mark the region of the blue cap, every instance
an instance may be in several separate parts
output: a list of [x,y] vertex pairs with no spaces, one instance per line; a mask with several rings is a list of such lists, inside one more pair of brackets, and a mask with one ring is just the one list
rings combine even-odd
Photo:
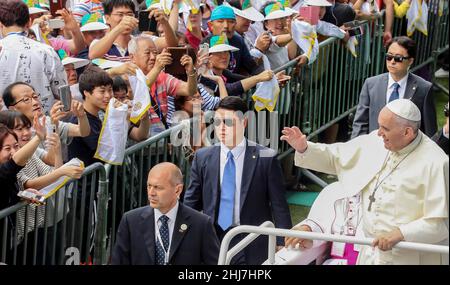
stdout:
[[218,6],[213,10],[211,15],[210,20],[211,21],[222,19],[231,19],[235,20],[236,19],[235,14],[232,8],[228,6],[221,5],[219,6]]

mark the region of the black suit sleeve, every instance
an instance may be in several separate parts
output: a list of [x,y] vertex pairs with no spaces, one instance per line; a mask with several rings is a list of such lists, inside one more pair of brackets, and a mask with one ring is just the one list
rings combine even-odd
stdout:
[[202,182],[203,180],[202,174],[200,168],[201,167],[199,162],[198,153],[196,153],[193,160],[191,168],[190,181],[189,186],[185,194],[183,203],[187,206],[191,208],[199,211],[203,210],[202,194],[203,184]]
[[131,265],[130,240],[130,234],[128,221],[126,213],[121,220],[117,233],[116,241],[112,255],[112,259],[111,264],[114,265]]
[[435,134],[432,138],[432,140],[436,142],[443,151],[448,155],[449,153],[449,143],[450,143],[449,139],[444,136],[443,134],[443,130],[440,130],[439,132]]
[[433,97],[432,89],[432,85],[430,83],[430,87],[426,96],[425,96],[423,108],[422,120],[423,128],[421,128],[428,137],[432,137],[437,131],[437,122],[435,105]]
[[220,244],[212,222],[212,218],[208,217],[204,227],[202,249],[202,263],[206,265],[217,265],[218,263],[219,254],[220,248]]
[[[285,195],[285,190],[282,170],[278,160],[275,156],[271,159],[271,163],[269,171],[268,184],[268,190],[272,214],[276,228],[280,228],[288,229],[292,228],[291,218],[289,209]],[[277,245],[284,245],[284,237],[277,237]]]

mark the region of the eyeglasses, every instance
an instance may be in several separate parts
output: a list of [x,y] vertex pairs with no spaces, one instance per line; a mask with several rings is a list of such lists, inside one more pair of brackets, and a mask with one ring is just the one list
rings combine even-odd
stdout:
[[128,13],[116,13],[110,14],[116,16],[123,18],[122,17],[126,16],[135,17],[135,14],[131,12],[126,12]]
[[14,106],[21,102],[25,103],[26,104],[30,104],[34,98],[34,100],[39,100],[39,95],[35,93],[34,92],[32,96],[25,96],[21,99],[17,101],[13,104],[10,106]]
[[226,119],[214,118],[213,120],[213,124],[217,127],[219,127],[222,123],[222,122],[228,127],[232,127],[234,126],[234,122],[233,119]]
[[386,59],[387,61],[391,61],[393,58],[395,62],[399,63],[404,61],[405,60],[410,58],[409,56],[405,57],[405,56],[394,55],[390,54],[386,54]]

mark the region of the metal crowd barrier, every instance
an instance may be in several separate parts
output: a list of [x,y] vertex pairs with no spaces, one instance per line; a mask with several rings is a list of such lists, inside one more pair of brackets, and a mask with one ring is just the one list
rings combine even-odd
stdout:
[[71,180],[53,196],[46,200],[46,204],[41,206],[32,205],[22,202],[0,211],[0,262],[13,265],[54,265],[65,264],[66,251],[73,253],[76,264],[88,264],[92,262],[95,227],[97,223],[96,218],[96,196],[98,188],[97,182],[105,179],[105,168],[100,162],[86,168],[80,180]]
[[[126,149],[125,161],[122,166],[104,165],[97,163],[87,168],[80,180],[71,182],[53,198],[55,202],[44,207],[37,207],[21,203],[0,211],[0,262],[11,264],[108,264],[118,225],[122,216],[126,211],[147,205],[146,176],[152,166],[163,161],[171,161],[181,168],[185,176],[185,187],[188,183],[190,160],[185,158],[183,148],[171,146],[171,134],[181,130],[183,126],[179,125]],[[257,116],[262,116],[273,125],[274,121],[278,122],[276,134],[285,126],[298,125],[311,139],[355,110],[358,100],[360,90],[366,78],[385,71],[384,50],[382,41],[384,16],[370,22],[363,22],[364,35],[358,37],[357,58],[353,57],[339,39],[329,38],[321,42],[319,56],[313,64],[301,68],[298,75],[291,73],[295,70],[296,62],[292,61],[274,71],[285,71],[293,76],[291,80],[281,91],[275,113],[259,112]],[[419,44],[419,53],[412,70],[416,70],[430,63],[436,68],[437,57],[448,49],[448,0],[442,15],[437,15],[436,9],[430,9],[428,28],[430,36],[426,37],[416,31],[413,37]],[[277,141],[278,157],[280,160],[293,151],[286,143]],[[402,34],[407,21],[403,19],[395,19],[393,36]],[[251,96],[246,94],[250,109],[254,109]],[[430,0],[431,7],[437,6],[439,0]],[[261,136],[259,132],[254,136],[259,141],[266,138]],[[58,211],[52,211],[55,207]]]
[[[370,246],[374,239],[370,238],[361,238],[349,236],[338,235],[291,230],[275,228],[273,222],[267,221],[259,226],[247,226],[249,225],[238,226],[230,230],[224,237],[222,241],[219,256],[218,265],[229,265],[230,261],[237,253],[241,251],[254,240],[261,235],[269,235],[268,252],[268,264],[275,264],[276,242],[276,237],[292,237],[305,239],[337,242],[357,244]],[[404,249],[417,251],[443,254],[449,256],[449,247],[445,245],[438,245],[409,242],[399,242],[393,247],[397,249]],[[250,233],[247,237],[242,240],[231,249],[228,251],[231,240],[236,236],[244,233]]]

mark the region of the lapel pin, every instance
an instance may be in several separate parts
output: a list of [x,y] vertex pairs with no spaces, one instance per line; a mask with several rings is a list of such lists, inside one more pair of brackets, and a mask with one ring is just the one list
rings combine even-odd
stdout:
[[180,228],[179,232],[183,232],[187,230],[187,228],[188,228],[186,224],[182,224],[180,227]]

